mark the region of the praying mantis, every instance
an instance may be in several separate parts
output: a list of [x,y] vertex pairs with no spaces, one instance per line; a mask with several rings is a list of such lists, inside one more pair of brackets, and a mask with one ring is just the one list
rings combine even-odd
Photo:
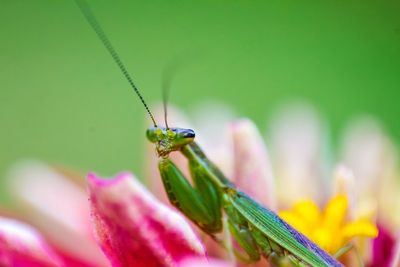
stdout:
[[[262,206],[239,189],[225,177],[215,164],[210,161],[195,141],[195,132],[190,129],[169,127],[165,116],[166,127],[159,127],[144,99],[129,74],[124,65],[88,6],[85,0],[75,0],[83,14],[102,42],[143,104],[154,125],[145,132],[149,141],[154,143],[159,157],[158,166],[164,187],[170,202],[178,210],[204,232],[212,237],[221,232],[226,227],[242,249],[250,262],[256,262],[263,256],[274,265],[279,265],[282,258],[288,258],[294,266],[338,267],[342,265],[314,243],[297,231],[272,211]],[[193,186],[181,171],[169,158],[170,153],[181,153],[187,158]],[[226,216],[226,220],[222,219]]]

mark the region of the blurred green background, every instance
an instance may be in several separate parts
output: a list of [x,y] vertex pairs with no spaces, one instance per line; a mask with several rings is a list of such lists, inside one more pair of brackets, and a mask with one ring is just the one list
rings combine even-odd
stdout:
[[[250,117],[265,129],[266,121],[274,107],[289,99],[300,98],[312,102],[329,121],[333,137],[337,138],[341,130],[351,117],[361,113],[371,113],[381,120],[389,133],[399,141],[400,131],[398,99],[400,95],[400,1],[394,1],[208,1],[177,1],[156,0],[152,1],[92,1],[92,7],[150,105],[161,99],[161,74],[173,57],[187,54],[194,55],[199,54],[201,59],[178,72],[173,83],[172,102],[189,112],[194,104],[207,100],[221,101],[231,106],[238,115]],[[18,159],[33,158],[64,165],[84,171],[93,170],[108,175],[127,169],[143,174],[144,125],[150,125],[143,108],[112,60],[72,1],[28,0],[1,0],[0,17],[0,176],[4,175],[8,167]]]

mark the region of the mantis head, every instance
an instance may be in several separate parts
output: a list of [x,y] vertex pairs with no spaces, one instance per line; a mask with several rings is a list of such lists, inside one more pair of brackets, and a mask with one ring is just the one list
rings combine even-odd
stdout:
[[146,130],[146,135],[149,141],[156,144],[157,153],[161,157],[167,157],[170,152],[180,150],[184,146],[194,141],[195,136],[195,132],[191,129],[179,128],[169,128],[153,127]]

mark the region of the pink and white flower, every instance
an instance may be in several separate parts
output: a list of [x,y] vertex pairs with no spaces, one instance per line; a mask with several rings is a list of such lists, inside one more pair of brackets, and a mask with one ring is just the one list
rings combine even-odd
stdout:
[[[203,235],[166,201],[155,164],[155,153],[149,153],[148,158],[147,182],[153,194],[130,173],[122,173],[112,178],[104,179],[92,173],[87,176],[87,194],[80,183],[64,172],[39,162],[25,162],[14,167],[10,175],[8,190],[12,198],[18,205],[11,210],[15,219],[0,218],[0,265],[9,266],[171,266],[183,267],[196,266],[224,267],[241,265],[231,255]],[[297,108],[277,117],[272,127],[272,154],[269,155],[260,133],[251,121],[243,119],[232,122],[219,122],[220,131],[213,138],[213,131],[203,135],[215,140],[210,142],[200,137],[200,143],[206,146],[210,157],[222,167],[223,171],[240,188],[264,205],[276,211],[291,204],[299,198],[311,198],[321,205],[325,202],[328,196],[336,192],[348,194],[350,212],[355,216],[366,215],[377,219],[389,234],[385,236],[385,230],[372,242],[363,242],[373,250],[365,249],[364,260],[372,266],[397,266],[400,253],[400,239],[396,237],[396,231],[399,227],[396,212],[388,216],[385,204],[389,196],[400,189],[393,181],[398,178],[398,171],[394,160],[396,152],[391,144],[385,143],[385,150],[369,139],[357,146],[355,142],[349,141],[347,147],[352,146],[351,150],[344,150],[342,159],[346,166],[354,170],[355,180],[342,168],[334,181],[327,178],[333,167],[326,163],[323,125],[310,107],[303,111]],[[380,192],[379,197],[370,192],[367,202],[361,187],[354,191],[358,183],[363,183],[368,176],[366,183]],[[391,238],[390,261],[382,265],[382,250],[388,242],[387,236]],[[374,144],[367,152],[380,155],[375,158],[371,155],[367,161],[357,162],[364,159],[363,147]],[[176,153],[172,157],[182,169],[186,168],[186,160]],[[375,138],[388,140],[382,132],[375,132]],[[345,134],[349,140],[364,140],[362,136],[351,137],[351,134]],[[267,266],[264,261],[254,265]],[[362,167],[368,167],[374,171],[363,170]],[[385,183],[378,182],[384,176]],[[214,142],[223,136],[223,141]],[[280,179],[274,179],[275,173]],[[305,184],[308,190],[303,190]]]

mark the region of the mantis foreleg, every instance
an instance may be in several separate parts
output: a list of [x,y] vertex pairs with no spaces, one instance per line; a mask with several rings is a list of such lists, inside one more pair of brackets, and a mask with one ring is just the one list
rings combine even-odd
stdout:
[[[164,186],[168,197],[172,205],[179,209],[186,216],[203,230],[211,235],[214,233],[221,231],[222,227],[220,212],[220,207],[215,204],[211,195],[214,193],[211,187],[206,183],[198,183],[198,188],[192,186],[186,178],[170,159],[162,159],[159,163],[159,168]],[[194,180],[198,180],[195,175]]]

